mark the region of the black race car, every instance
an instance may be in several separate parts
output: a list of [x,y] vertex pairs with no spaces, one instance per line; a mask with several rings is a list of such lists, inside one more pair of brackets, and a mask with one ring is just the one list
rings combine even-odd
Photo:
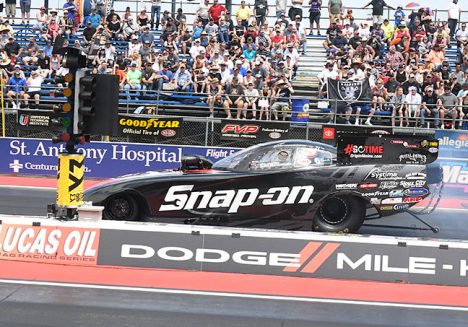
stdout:
[[[355,232],[360,228],[366,216],[366,209],[374,207],[382,217],[406,210],[430,195],[429,184],[441,182],[440,168],[436,164],[427,165],[437,157],[438,145],[436,140],[419,139],[412,144],[403,139],[387,138],[368,143],[369,136],[360,141],[354,136],[336,149],[329,145],[315,142],[296,140],[275,141],[249,147],[213,164],[204,159],[196,156],[183,157],[181,169],[175,171],[149,172],[112,179],[85,191],[85,200],[105,207],[103,214],[104,219],[133,221],[149,218],[158,222],[286,229],[294,229],[299,225],[309,230],[332,232]],[[389,164],[385,152],[386,146],[402,150],[392,155],[397,163]],[[363,160],[362,164],[354,164]]]

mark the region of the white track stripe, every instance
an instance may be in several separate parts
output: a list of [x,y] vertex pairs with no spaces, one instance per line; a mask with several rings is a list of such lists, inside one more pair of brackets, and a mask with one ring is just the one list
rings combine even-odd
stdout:
[[300,302],[326,303],[359,305],[366,306],[390,307],[419,309],[457,311],[468,312],[468,307],[464,307],[437,305],[414,304],[385,302],[379,301],[363,301],[351,300],[329,299],[301,297],[252,294],[234,293],[221,292],[199,291],[182,290],[172,289],[161,289],[138,287],[117,286],[105,285],[82,284],[70,283],[49,282],[18,280],[0,279],[0,283],[9,284],[47,286],[73,288],[96,289],[139,292],[171,294],[199,295],[206,296],[240,298],[260,299],[267,300],[293,301]]
[[30,186],[12,185],[0,185],[0,188],[9,188],[22,189],[39,190],[56,190],[56,187],[52,187],[34,186]]

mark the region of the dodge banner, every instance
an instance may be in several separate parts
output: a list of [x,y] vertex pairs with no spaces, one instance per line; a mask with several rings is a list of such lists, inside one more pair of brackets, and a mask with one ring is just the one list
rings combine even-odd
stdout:
[[221,140],[249,140],[256,141],[254,143],[271,141],[281,139],[286,139],[290,138],[289,132],[290,132],[290,122],[275,122],[257,121],[247,122],[244,120],[229,120],[225,119],[219,124],[220,130]]

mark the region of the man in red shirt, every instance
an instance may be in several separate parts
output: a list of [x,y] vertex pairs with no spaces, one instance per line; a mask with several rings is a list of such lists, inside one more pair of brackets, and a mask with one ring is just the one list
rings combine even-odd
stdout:
[[208,12],[210,16],[210,18],[212,18],[216,24],[218,24],[221,16],[225,14],[227,10],[224,6],[218,3],[218,0],[214,0],[214,5],[209,8]]

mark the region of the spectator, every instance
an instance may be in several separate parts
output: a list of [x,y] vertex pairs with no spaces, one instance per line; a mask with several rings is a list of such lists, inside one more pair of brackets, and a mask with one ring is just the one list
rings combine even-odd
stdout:
[[438,100],[438,106],[441,122],[440,128],[443,129],[445,128],[445,117],[451,117],[452,119],[451,126],[452,130],[456,128],[456,122],[458,118],[460,128],[462,125],[464,115],[463,111],[458,108],[459,102],[458,98],[452,93],[449,85],[445,85],[443,94],[439,95]]
[[402,7],[400,6],[399,5],[394,13],[394,18],[395,26],[397,29],[400,25],[405,19],[405,14]]
[[400,122],[400,127],[404,126],[403,125],[403,117],[405,102],[405,98],[402,87],[398,87],[395,93],[390,100],[390,104],[392,112],[392,116],[391,121],[392,127],[395,127],[395,123],[396,115],[398,114]]
[[[309,35],[313,35],[313,28],[314,22],[316,25],[317,35],[321,35],[320,27],[320,23],[321,11],[322,1],[320,0],[309,0],[309,11],[310,31]],[[337,0],[339,1],[341,2],[341,0]]]
[[[158,29],[159,27],[160,22],[161,4],[161,0],[151,0],[151,29],[155,28]],[[156,17],[156,21],[155,19]]]
[[240,20],[242,27],[243,25],[246,29],[248,27],[250,18],[253,14],[250,8],[251,7],[246,6],[246,2],[244,0],[240,2],[242,3],[238,9],[235,14],[236,18],[238,21]]
[[4,49],[4,50],[10,58],[15,58],[19,57],[22,53],[23,52],[23,48],[19,45],[19,43],[15,41],[15,40],[11,35],[8,39],[8,43],[5,44]]
[[41,86],[43,82],[43,78],[42,77],[39,73],[38,71],[32,71],[30,76],[27,81],[28,89],[27,95],[26,93],[25,96],[26,101],[30,98],[34,99],[34,104],[30,104],[29,107],[31,109],[37,109],[39,108],[40,100],[40,96]]
[[[339,18],[342,13],[342,0],[329,0],[328,2],[328,6],[329,18],[330,22],[334,21]],[[312,1],[310,4],[312,5]]]
[[192,78],[191,77],[191,73],[186,69],[186,65],[182,64],[176,72],[174,76],[173,82],[176,86],[178,91],[185,92],[192,92],[193,86]]
[[196,11],[196,15],[200,20],[203,26],[205,26],[208,22],[210,17],[209,12],[210,7],[209,4],[209,0],[203,0],[203,2],[199,4]]
[[457,30],[456,35],[457,47],[465,47],[467,43],[468,39],[468,30],[466,30],[466,23],[462,23],[461,26],[461,28]]
[[265,21],[269,13],[268,4],[267,0],[255,0],[254,6],[254,10],[253,14],[255,17],[256,21],[259,26],[263,24]]
[[5,87],[7,99],[8,102],[11,103],[13,109],[19,109],[21,106],[21,100],[26,108],[28,104],[28,99],[26,93],[28,87],[25,78],[21,76],[21,72],[18,70],[16,70],[13,75],[9,78]]
[[237,119],[241,118],[246,119],[247,117],[247,112],[249,108],[249,106],[252,110],[252,114],[253,118],[251,119],[255,120],[256,118],[256,104],[259,97],[259,93],[257,89],[254,88],[254,84],[255,83],[252,82],[248,83],[248,88],[244,90],[244,105],[241,113],[239,110],[237,113]]
[[90,22],[92,27],[95,29],[101,24],[102,18],[98,13],[97,14],[96,8],[92,8],[91,11],[90,15],[86,17],[85,21],[86,23]]
[[152,68],[153,64],[151,61],[147,61],[142,71],[142,76],[141,80],[142,90],[153,90],[153,84],[155,79],[156,73],[156,71]]
[[426,117],[431,116],[434,120],[433,122],[435,127],[439,126],[439,111],[437,107],[437,104],[438,100],[436,95],[432,86],[426,86],[424,96],[422,97],[422,101],[421,120],[421,126],[424,126]]
[[231,83],[227,85],[226,90],[226,94],[224,102],[224,109],[226,113],[228,119],[232,118],[230,108],[237,108],[237,112],[239,117],[244,105],[243,96],[244,90],[239,81],[238,77],[234,76]]
[[215,105],[219,106],[223,105],[222,88],[221,84],[219,79],[215,77],[210,81],[212,82],[207,84],[207,92],[208,94],[207,103],[209,107],[210,113],[210,117],[214,117],[214,109]]
[[[31,0],[20,0],[20,6],[22,17],[22,24],[25,24],[25,18],[28,25],[30,20]],[[16,11],[16,8],[15,9]]]
[[295,17],[298,15],[302,18],[303,16],[302,7],[304,0],[291,0],[291,6],[289,10],[288,15],[291,21],[294,21]]
[[287,82],[282,79],[275,83],[272,93],[272,99],[275,99],[275,102],[271,106],[271,111],[275,119],[278,120],[278,111],[282,110],[282,120],[286,120],[288,113],[290,110],[290,100],[291,96],[294,92],[292,86]]
[[384,0],[372,0],[362,8],[365,8],[371,5],[372,5],[373,9],[372,8],[373,21],[374,23],[378,22],[382,23],[383,19],[383,13],[384,7],[388,7],[390,9],[394,10],[394,8],[393,7],[388,5]]
[[[262,120],[264,114],[266,120],[270,120],[271,119],[270,114],[269,107],[270,109],[270,100],[272,95],[272,91],[269,86],[265,83],[260,90],[259,94],[260,96],[258,103],[258,106],[260,110],[259,115],[259,120]],[[278,120],[277,111],[276,114],[275,119]]]
[[130,66],[130,68],[127,73],[123,84],[124,84],[123,88],[126,92],[127,94],[127,98],[130,98],[130,90],[135,91],[136,91],[134,94],[137,99],[140,97],[140,92],[138,92],[142,89],[141,82],[142,77],[142,73],[138,68],[137,70],[137,65],[134,61]]
[[276,17],[278,20],[281,16],[281,14],[286,14],[287,0],[275,0]]
[[165,62],[164,61],[162,68],[163,69],[159,72],[155,78],[154,82],[156,86],[152,88],[161,91],[161,90],[172,91],[174,88],[170,85],[172,85],[173,75],[172,71],[168,68],[170,67],[169,63]]
[[211,19],[212,18],[214,22],[214,23],[218,24],[221,17],[222,16],[224,16],[227,10],[223,5],[219,4],[218,0],[213,0],[213,5],[209,8],[208,12]]
[[85,44],[89,44],[92,40],[96,32],[96,28],[95,28],[92,26],[92,22],[88,20],[86,26],[83,30],[82,33],[83,33],[83,37]]
[[405,94],[406,94],[410,93],[410,89],[413,87],[415,88],[417,93],[420,94],[422,93],[422,88],[420,84],[416,81],[415,76],[412,72],[409,76],[408,80],[403,83],[402,86]]
[[16,0],[5,0],[5,12],[7,20],[9,18],[10,18],[14,21],[16,13]]
[[150,17],[147,13],[145,8],[143,8],[140,13],[137,17],[137,23],[140,27],[141,28],[148,26],[148,25],[150,22]]
[[[421,96],[418,92],[418,88],[412,85],[409,89],[408,93],[405,98],[405,109],[403,112],[404,119],[406,120],[406,127],[410,127],[409,118],[414,117],[416,120],[416,126],[418,126],[419,118],[421,110],[423,110],[421,106],[422,104],[422,100]],[[402,120],[400,116],[400,127],[402,127]]]
[[458,0],[453,0],[451,4],[449,5],[448,10],[448,26],[450,31],[449,34],[451,38],[454,36],[457,26],[459,17],[461,12],[461,8],[459,4],[458,5]]

